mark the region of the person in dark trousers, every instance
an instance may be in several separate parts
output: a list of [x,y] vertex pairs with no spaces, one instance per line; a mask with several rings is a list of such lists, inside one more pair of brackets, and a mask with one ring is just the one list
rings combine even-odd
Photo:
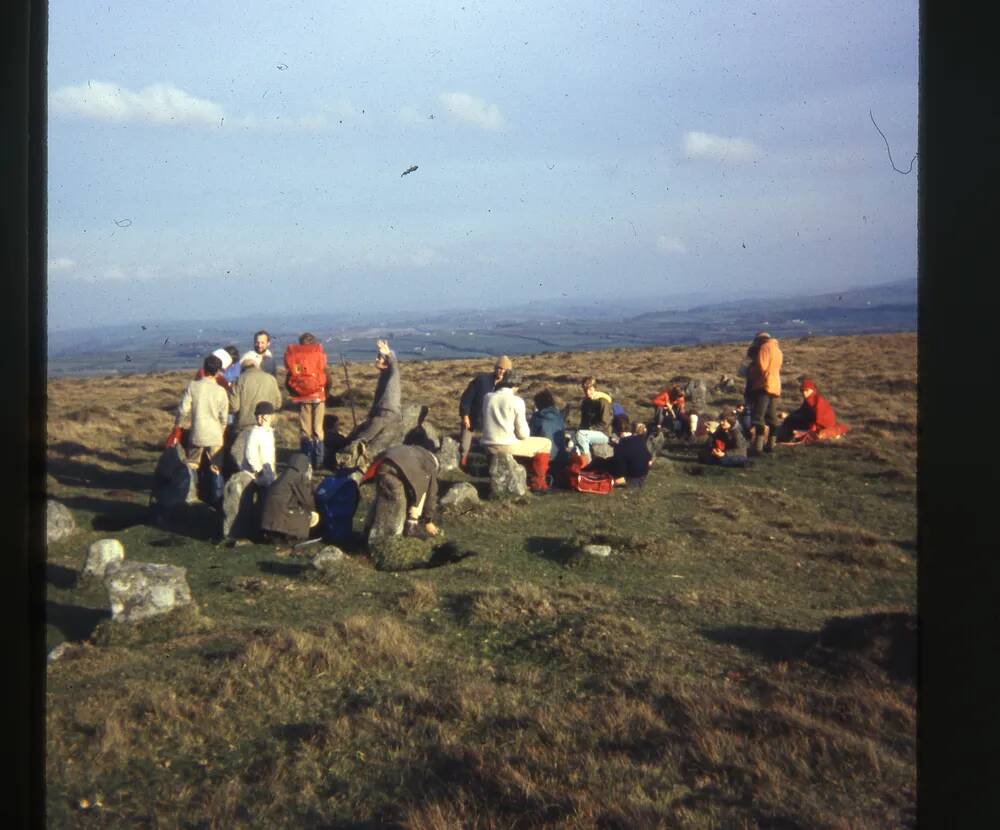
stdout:
[[777,404],[781,391],[780,373],[783,357],[778,341],[766,332],[759,332],[750,348],[755,349],[748,371],[748,379],[751,401],[751,420],[753,432],[752,455],[772,451],[776,440],[777,416]]
[[719,426],[710,436],[699,457],[700,462],[726,467],[744,467],[748,465],[747,450],[747,440],[738,421],[738,416],[735,410],[727,409],[718,415]]
[[312,483],[312,470],[308,457],[302,453],[296,453],[291,456],[287,465],[279,465],[279,476],[265,491],[261,522],[261,528],[271,538],[276,537],[281,540],[298,541],[308,538],[310,529],[318,524],[320,515],[316,512]]
[[419,446],[398,444],[376,456],[362,478],[362,482],[374,481],[376,486],[375,502],[372,509],[369,542],[373,531],[377,537],[397,532],[393,516],[403,516],[402,534],[409,537],[426,538],[437,536],[439,531],[435,523],[437,512],[437,477],[439,462],[431,452]]
[[628,418],[616,419],[614,426],[617,437],[613,456],[610,462],[610,471],[614,479],[615,486],[642,487],[653,461],[647,442],[646,425],[641,422],[629,423]]
[[461,397],[459,406],[461,422],[460,442],[461,466],[465,468],[474,433],[482,431],[483,405],[486,395],[494,391],[506,373],[513,368],[512,362],[508,356],[502,355],[495,361],[493,373],[480,373],[469,383]]
[[397,358],[386,340],[381,339],[376,341],[377,353],[375,365],[379,372],[373,402],[366,419],[347,436],[347,443],[343,451],[352,458],[351,466],[363,467],[369,456],[367,446],[380,436],[385,430],[398,430],[402,436],[402,413],[400,372]]

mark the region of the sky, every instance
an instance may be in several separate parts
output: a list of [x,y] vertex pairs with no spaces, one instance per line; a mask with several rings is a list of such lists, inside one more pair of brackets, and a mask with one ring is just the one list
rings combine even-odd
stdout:
[[591,301],[710,292],[724,302],[748,295],[814,293],[917,277],[917,164],[905,174],[917,149],[918,4],[805,0],[798,2],[439,2],[329,3],[274,0],[256,5],[222,0],[147,4],[53,0],[49,3],[48,248],[47,318],[51,329],[182,319],[223,319],[251,314],[325,312],[334,315],[497,307],[528,302]]

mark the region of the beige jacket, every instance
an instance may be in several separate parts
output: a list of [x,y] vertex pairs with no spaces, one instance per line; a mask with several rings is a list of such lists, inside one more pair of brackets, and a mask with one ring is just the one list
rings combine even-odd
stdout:
[[244,368],[230,389],[228,396],[229,411],[237,415],[235,426],[238,432],[256,425],[256,418],[254,412],[257,402],[268,401],[273,405],[276,411],[280,411],[282,404],[282,396],[276,380],[273,376],[257,367]]
[[192,425],[190,439],[192,446],[205,447],[217,447],[223,445],[223,433],[226,425],[228,413],[228,404],[227,393],[216,381],[214,377],[205,377],[189,383],[182,397],[177,413],[176,424],[179,425],[190,413]]

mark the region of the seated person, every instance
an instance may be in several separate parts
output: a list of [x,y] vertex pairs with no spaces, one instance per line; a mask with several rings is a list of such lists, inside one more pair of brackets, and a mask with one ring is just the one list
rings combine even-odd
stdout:
[[686,397],[683,389],[680,385],[676,384],[663,391],[651,401],[656,409],[653,426],[655,432],[665,430],[678,436],[685,435],[692,438],[696,434],[698,419],[697,414],[688,412],[686,406]]
[[294,453],[272,484],[266,488],[262,513],[261,527],[267,536],[296,541],[307,539],[310,529],[319,523],[319,514],[315,510],[315,501],[311,482],[312,470],[308,457],[302,453]]
[[596,389],[596,380],[592,377],[585,377],[581,384],[585,396],[580,404],[580,425],[573,437],[576,452],[589,460],[591,456],[591,445],[609,443],[612,417],[612,400],[610,395]]
[[422,447],[398,444],[391,447],[375,457],[362,478],[362,482],[375,481],[376,495],[371,509],[368,532],[369,543],[383,535],[393,535],[392,530],[407,537],[426,538],[438,535],[439,531],[434,522],[437,510],[437,475],[439,463],[435,455]]
[[270,401],[259,401],[255,407],[256,425],[241,433],[236,442],[242,446],[238,449],[234,444],[233,455],[241,457],[240,469],[254,475],[254,483],[261,487],[266,487],[272,484],[276,477],[275,438],[272,424],[275,408]]
[[743,467],[748,465],[747,453],[748,443],[738,422],[738,418],[735,411],[730,409],[720,413],[718,417],[719,425],[709,438],[699,457],[700,462],[727,467]]
[[566,425],[562,412],[558,409],[552,392],[546,388],[537,393],[533,398],[535,409],[528,418],[529,431],[532,436],[548,438],[552,443],[550,458],[554,459],[560,452],[565,452],[566,442],[565,431]]
[[610,464],[610,471],[614,479],[615,486],[641,487],[645,481],[646,476],[653,461],[647,442],[646,427],[642,422],[629,423],[627,419],[616,419],[616,433],[618,437]]
[[799,386],[804,399],[799,408],[787,416],[777,428],[776,441],[783,443],[809,442],[829,438],[838,437],[847,431],[846,426],[837,423],[834,411],[825,398],[819,394],[815,382],[805,377]]
[[498,384],[497,390],[485,395],[483,407],[483,427],[480,442],[487,453],[492,455],[504,453],[524,458],[530,458],[539,453],[551,454],[552,440],[542,436],[532,436],[527,423],[525,402],[516,393],[522,381],[520,373],[515,370],[508,371]]

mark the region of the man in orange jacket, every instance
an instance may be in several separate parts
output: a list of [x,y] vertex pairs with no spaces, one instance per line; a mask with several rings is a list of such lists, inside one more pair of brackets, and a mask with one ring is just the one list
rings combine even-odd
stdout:
[[325,452],[323,424],[327,392],[326,356],[322,347],[313,334],[307,332],[300,335],[298,344],[289,344],[284,355],[284,362],[287,372],[285,383],[293,401],[299,405],[299,417],[301,450],[308,458],[314,470],[318,470],[323,463]]
[[752,360],[748,373],[751,403],[751,426],[753,433],[753,453],[758,455],[762,452],[771,452],[774,446],[778,422],[777,417],[777,404],[781,391],[780,373],[783,357],[777,340],[773,338],[766,332],[759,332],[755,337],[751,348]]

